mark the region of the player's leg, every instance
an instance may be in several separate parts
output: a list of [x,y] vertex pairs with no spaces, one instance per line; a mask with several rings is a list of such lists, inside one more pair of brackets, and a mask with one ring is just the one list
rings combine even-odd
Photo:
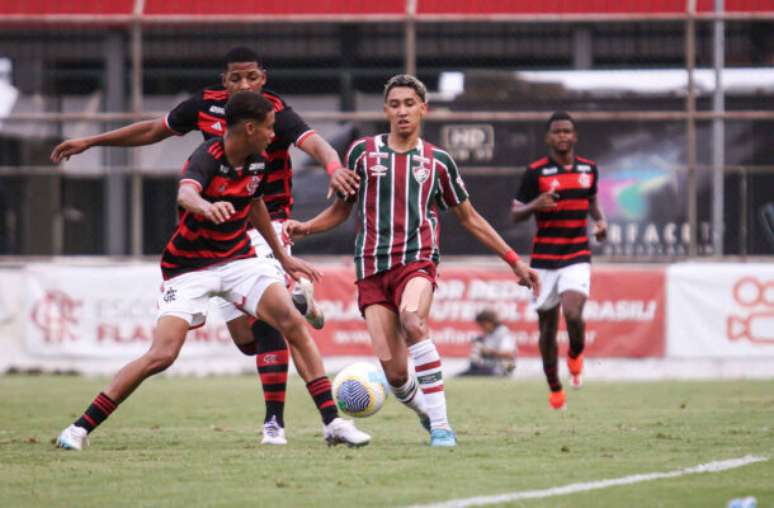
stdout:
[[244,354],[256,357],[256,367],[262,387],[265,406],[265,415],[263,431],[262,444],[276,444],[281,445],[287,443],[284,430],[284,411],[289,359],[288,347],[285,340],[279,332],[264,322],[253,318],[239,311],[231,304],[227,302],[229,306],[237,310],[237,315],[230,315],[227,324],[230,334],[236,345]]
[[103,422],[145,379],[168,368],[176,359],[183,344],[189,328],[189,322],[176,316],[165,316],[158,321],[150,349],[140,357],[124,366],[115,376],[106,389],[100,392],[80,417],[60,434],[57,440],[57,446],[66,449],[80,450],[88,445],[87,435]]
[[420,419],[420,423],[426,430],[430,431],[430,420],[427,413],[424,395],[419,386],[416,375],[408,366],[408,360],[409,354],[405,339],[401,332],[398,316],[394,311],[382,305],[371,305],[364,309],[364,315],[374,351],[381,364],[392,392],[398,400],[416,412]]
[[558,352],[557,335],[559,320],[559,305],[550,308],[538,311],[539,335],[539,345],[544,373],[550,390],[549,399],[550,405],[555,409],[563,409],[565,405],[565,396],[559,376],[558,365]]
[[331,444],[346,443],[351,446],[360,446],[368,444],[370,436],[356,429],[353,423],[339,418],[337,408],[333,399],[330,380],[326,375],[319,352],[306,326],[304,318],[294,306],[287,290],[281,283],[275,282],[262,289],[260,297],[250,296],[247,301],[257,301],[255,308],[256,316],[267,322],[285,336],[295,357],[299,357],[296,367],[316,405],[323,419],[325,439]]
[[431,430],[431,446],[456,446],[456,437],[451,428],[448,419],[442,372],[441,358],[435,345],[429,336],[428,318],[433,296],[433,281],[424,271],[418,270],[406,277],[398,286],[396,296],[399,300],[399,308],[400,324],[407,342],[409,353],[414,363],[418,381],[425,398],[426,411],[430,418]]
[[585,323],[583,319],[583,310],[590,290],[590,264],[584,263],[570,266],[560,270],[560,278],[558,286],[563,314],[565,319],[569,337],[569,348],[567,362],[568,369],[570,373],[572,387],[577,389],[582,386],[583,355],[585,344]]

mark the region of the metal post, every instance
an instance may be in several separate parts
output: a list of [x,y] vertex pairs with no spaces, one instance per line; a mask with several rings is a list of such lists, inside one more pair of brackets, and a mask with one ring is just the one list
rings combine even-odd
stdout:
[[[105,181],[105,201],[106,219],[104,225],[104,230],[106,245],[106,253],[110,255],[122,255],[126,253],[127,192],[126,177],[124,173],[113,169],[120,167],[125,167],[128,161],[126,148],[105,148],[108,171]],[[104,56],[105,62],[105,110],[110,111],[125,111],[125,72],[124,65],[125,49],[123,32],[117,31],[111,31],[106,35]]]
[[740,205],[741,209],[740,216],[740,230],[739,234],[740,238],[740,254],[744,259],[747,255],[748,239],[748,168],[743,166],[740,176]]
[[574,29],[573,34],[573,69],[591,69],[593,65],[593,57],[592,32],[590,26],[579,26]]
[[696,141],[695,96],[694,79],[695,57],[695,22],[696,0],[687,0],[688,5],[685,32],[685,55],[687,74],[687,93],[686,97],[687,129],[687,168],[688,218],[690,238],[688,248],[688,256],[693,257],[697,256],[698,212],[697,194],[698,190],[696,168],[697,152]]
[[416,42],[416,24],[415,20],[416,10],[416,0],[406,0],[406,16],[404,26],[404,63],[405,73],[412,75],[416,74],[417,65]]
[[[714,191],[713,202],[713,240],[714,254],[722,257],[724,250],[724,185],[725,143],[724,120],[716,117],[713,121],[713,187]],[[714,31],[713,38],[714,49],[713,54],[715,81],[715,88],[713,98],[713,111],[720,114],[725,110],[723,85],[722,77],[724,62],[725,39],[724,34],[725,27],[722,18],[718,17],[714,22],[713,27]],[[724,10],[724,0],[715,0],[715,13],[720,16]]]
[[[133,171],[131,175],[131,255],[137,257],[143,254],[143,212],[144,208],[142,187],[143,183],[142,175],[139,171],[140,161],[138,148],[130,151],[130,160]],[[132,25],[131,32],[131,48],[132,113],[140,113],[142,109],[143,91],[142,75],[143,50],[142,41],[143,33],[141,24],[139,20]]]

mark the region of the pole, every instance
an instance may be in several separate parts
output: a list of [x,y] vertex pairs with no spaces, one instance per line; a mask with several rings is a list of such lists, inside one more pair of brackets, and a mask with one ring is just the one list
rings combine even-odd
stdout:
[[404,68],[406,74],[416,75],[417,64],[416,43],[416,23],[415,19],[416,13],[416,0],[406,0],[406,14],[404,26]]
[[696,0],[687,0],[688,7],[687,12],[685,34],[685,55],[687,74],[687,87],[686,104],[687,122],[686,126],[687,134],[687,172],[688,210],[689,237],[688,254],[691,258],[698,254],[697,241],[698,225],[697,194],[698,190],[696,168],[697,151],[696,146],[695,94],[694,81],[695,57],[695,22]]
[[[720,118],[715,118],[712,123],[713,161],[713,240],[714,254],[721,257],[724,252],[724,186],[725,142],[724,121]],[[722,77],[724,65],[725,33],[725,23],[722,18],[716,18],[713,24],[713,42],[714,46],[713,57],[715,80],[715,88],[713,98],[713,112],[722,113],[725,109],[723,84]],[[724,10],[724,0],[715,0],[715,13],[721,16]]]

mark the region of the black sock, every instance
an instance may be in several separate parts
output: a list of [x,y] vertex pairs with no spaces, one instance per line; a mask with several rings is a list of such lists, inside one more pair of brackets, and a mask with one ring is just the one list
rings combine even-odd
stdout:
[[557,392],[562,389],[562,385],[559,379],[558,372],[558,368],[556,363],[549,365],[544,365],[543,368],[546,378],[549,387],[552,392]]
[[116,408],[117,404],[101,391],[79,419],[74,422],[75,425],[83,428],[90,432],[102,423]]
[[338,417],[338,410],[333,400],[330,380],[324,376],[308,382],[306,386],[316,405],[321,415],[323,422],[327,425],[333,420]]

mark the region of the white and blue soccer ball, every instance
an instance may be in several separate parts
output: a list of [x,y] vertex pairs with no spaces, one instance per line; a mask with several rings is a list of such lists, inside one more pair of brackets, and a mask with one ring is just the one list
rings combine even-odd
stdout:
[[348,415],[355,417],[370,417],[380,410],[388,394],[386,378],[379,368],[372,364],[365,362],[356,362],[346,367],[335,376],[333,383],[333,393],[339,410]]

